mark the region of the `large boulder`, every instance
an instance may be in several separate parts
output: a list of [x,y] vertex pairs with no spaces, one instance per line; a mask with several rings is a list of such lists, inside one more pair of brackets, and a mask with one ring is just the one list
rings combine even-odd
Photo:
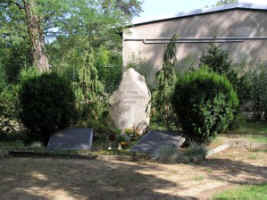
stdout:
[[116,127],[124,132],[125,129],[131,129],[137,131],[137,133],[142,134],[146,128],[149,124],[150,118],[150,104],[151,94],[148,88],[144,77],[137,72],[132,68],[127,69],[123,74],[122,80],[118,89],[112,95],[110,99],[111,109],[110,113],[113,121]]

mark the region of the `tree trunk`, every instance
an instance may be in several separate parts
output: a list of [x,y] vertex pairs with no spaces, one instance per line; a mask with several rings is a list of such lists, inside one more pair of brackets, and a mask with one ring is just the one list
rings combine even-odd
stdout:
[[38,68],[39,72],[44,72],[49,70],[49,65],[48,58],[45,53],[45,47],[43,31],[41,27],[41,19],[37,14],[34,0],[23,0],[26,19],[28,30],[29,35],[30,37],[32,48],[33,65]]

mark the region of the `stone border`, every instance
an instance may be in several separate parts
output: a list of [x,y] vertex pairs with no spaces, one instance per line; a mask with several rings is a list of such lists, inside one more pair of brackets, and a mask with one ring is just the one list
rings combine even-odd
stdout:
[[82,159],[89,160],[96,159],[97,157],[97,155],[92,155],[88,156],[84,155],[64,154],[51,153],[47,152],[42,153],[38,152],[34,152],[16,151],[10,151],[9,150],[8,155],[12,157],[29,158],[56,158],[73,159]]
[[206,157],[207,158],[215,154],[226,150],[232,147],[235,148],[245,148],[252,151],[257,149],[258,148],[267,148],[267,144],[265,143],[255,143],[242,140],[234,140],[225,144],[220,145],[217,147],[208,151]]
[[217,153],[221,152],[230,148],[231,146],[232,148],[232,144],[231,143],[227,143],[227,144],[220,145],[217,147],[208,151],[206,155],[206,159],[207,158]]

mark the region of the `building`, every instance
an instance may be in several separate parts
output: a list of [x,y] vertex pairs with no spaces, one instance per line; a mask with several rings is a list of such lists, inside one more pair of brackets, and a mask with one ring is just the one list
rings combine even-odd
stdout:
[[163,54],[169,41],[174,34],[178,34],[177,47],[177,59],[182,64],[188,62],[198,63],[200,57],[207,48],[209,44],[215,43],[228,50],[233,61],[239,63],[244,62],[251,66],[258,62],[267,62],[267,6],[261,6],[250,4],[229,4],[229,5],[217,7],[212,9],[198,10],[186,14],[182,14],[176,17],[158,20],[135,24],[127,27],[123,30],[123,64],[126,66],[131,63],[143,62],[153,66],[154,69],[158,69],[162,66]]

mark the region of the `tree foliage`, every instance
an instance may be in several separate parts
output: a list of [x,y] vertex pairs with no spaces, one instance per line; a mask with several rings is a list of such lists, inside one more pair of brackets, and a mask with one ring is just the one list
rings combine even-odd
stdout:
[[[106,110],[108,93],[111,93],[119,82],[122,70],[121,45],[120,29],[129,22],[131,18],[141,12],[141,2],[137,0],[124,1],[124,0],[15,0],[0,0],[0,61],[1,73],[3,72],[5,81],[0,80],[1,90],[5,92],[1,94],[0,107],[6,110],[7,100],[10,104],[9,108],[14,108],[16,102],[11,101],[6,97],[12,96],[11,88],[18,88],[19,85],[31,76],[30,66],[35,66],[41,71],[46,71],[49,65],[49,71],[56,72],[59,76],[63,76],[70,81],[75,93],[76,103],[80,109],[80,117],[86,119],[93,119],[98,120],[104,115]],[[22,77],[18,74],[24,74]]]
[[132,18],[135,16],[138,16],[139,14],[142,10],[141,5],[141,1],[139,0],[127,0],[129,1],[121,0],[102,0],[102,6],[106,13],[107,12],[110,10],[112,4],[113,4],[115,9],[119,9],[127,16],[131,19]]
[[174,88],[176,80],[176,78],[175,65],[177,61],[176,54],[176,45],[177,35],[174,35],[168,45],[164,53],[162,69],[161,70],[157,72],[156,76],[157,86],[154,91],[153,93],[152,100],[154,110],[166,127],[170,128],[170,124],[174,117],[171,102],[171,98]]
[[210,45],[206,53],[203,54],[200,59],[200,65],[206,65],[210,67],[214,72],[227,75],[231,71],[232,61],[230,60],[228,52],[224,50],[216,45]]
[[230,58],[229,53],[225,50],[216,45],[212,45],[208,48],[207,52],[202,55],[200,59],[200,66],[202,65],[206,65],[213,71],[219,74],[224,75],[225,75],[232,84],[234,88],[237,92],[240,102],[241,105],[245,103],[249,100],[249,93],[247,92],[250,88],[250,84],[248,79],[248,75],[244,70],[244,64],[240,67],[242,67],[241,72],[242,75],[240,75],[240,71],[234,69],[235,65]]
[[[119,27],[128,22],[130,18],[137,14],[141,11],[140,6],[140,1],[136,0],[132,0],[128,2],[116,0],[116,1],[111,0],[107,1],[99,0],[0,0],[0,20],[0,41],[18,41],[16,42],[28,40],[31,46],[31,52],[33,60],[33,64],[41,71],[46,71],[50,66],[46,49],[45,39],[52,37],[62,36],[66,37],[76,35],[80,35],[80,37],[90,37],[92,42],[93,40],[97,46],[104,41],[111,40],[111,33],[118,33]],[[102,4],[108,5],[108,9],[103,9]]]

